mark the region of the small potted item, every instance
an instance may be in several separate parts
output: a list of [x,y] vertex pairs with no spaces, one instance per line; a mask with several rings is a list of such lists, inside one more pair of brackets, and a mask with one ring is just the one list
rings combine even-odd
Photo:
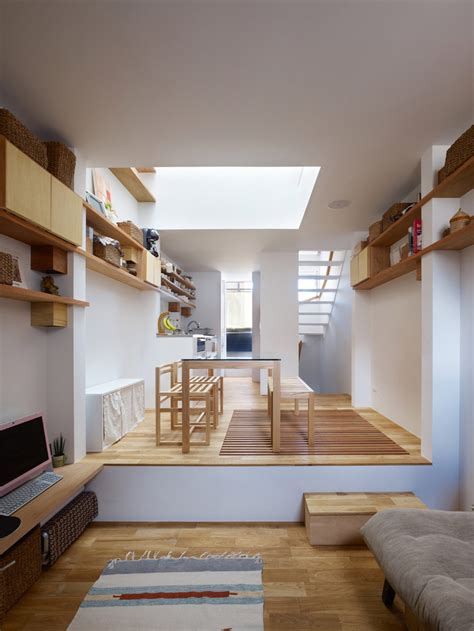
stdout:
[[460,208],[450,220],[450,233],[455,232],[463,228],[469,224],[471,219],[469,215]]
[[55,285],[54,280],[52,276],[43,276],[41,283],[41,291],[48,294],[53,295],[59,296],[59,288]]
[[54,468],[61,467],[66,464],[65,445],[65,440],[61,433],[59,438],[54,439],[53,443],[52,454],[52,463]]

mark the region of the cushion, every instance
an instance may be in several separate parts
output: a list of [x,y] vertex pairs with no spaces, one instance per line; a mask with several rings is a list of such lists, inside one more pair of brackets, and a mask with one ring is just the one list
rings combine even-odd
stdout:
[[387,580],[408,606],[416,612],[420,619],[432,628],[441,630],[470,631],[474,630],[474,513],[410,509],[406,510],[388,510],[376,513],[361,529],[364,538],[383,570]]

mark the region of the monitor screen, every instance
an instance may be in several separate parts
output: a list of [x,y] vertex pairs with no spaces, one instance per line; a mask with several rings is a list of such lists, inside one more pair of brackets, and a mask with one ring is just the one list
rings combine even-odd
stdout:
[[[10,489],[10,484],[19,478],[26,477],[28,473],[44,464],[49,462],[50,457],[46,435],[42,416],[34,416],[26,420],[0,427],[0,495]],[[9,489],[1,489],[7,485]]]

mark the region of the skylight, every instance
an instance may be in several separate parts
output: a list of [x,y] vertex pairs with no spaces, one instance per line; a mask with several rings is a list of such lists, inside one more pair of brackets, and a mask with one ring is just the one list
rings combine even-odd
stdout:
[[234,229],[299,229],[321,167],[156,167],[156,173],[145,180],[156,196],[156,227],[163,230]]

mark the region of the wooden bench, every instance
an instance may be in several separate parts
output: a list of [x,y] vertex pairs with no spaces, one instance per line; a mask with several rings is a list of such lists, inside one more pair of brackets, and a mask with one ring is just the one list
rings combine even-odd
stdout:
[[[314,391],[299,377],[291,378],[281,379],[280,394],[280,401],[293,400],[295,414],[299,415],[299,402],[306,399],[308,407],[308,446],[314,446]],[[268,379],[268,397],[267,402],[269,415],[271,418],[273,411],[273,380],[271,374]]]

